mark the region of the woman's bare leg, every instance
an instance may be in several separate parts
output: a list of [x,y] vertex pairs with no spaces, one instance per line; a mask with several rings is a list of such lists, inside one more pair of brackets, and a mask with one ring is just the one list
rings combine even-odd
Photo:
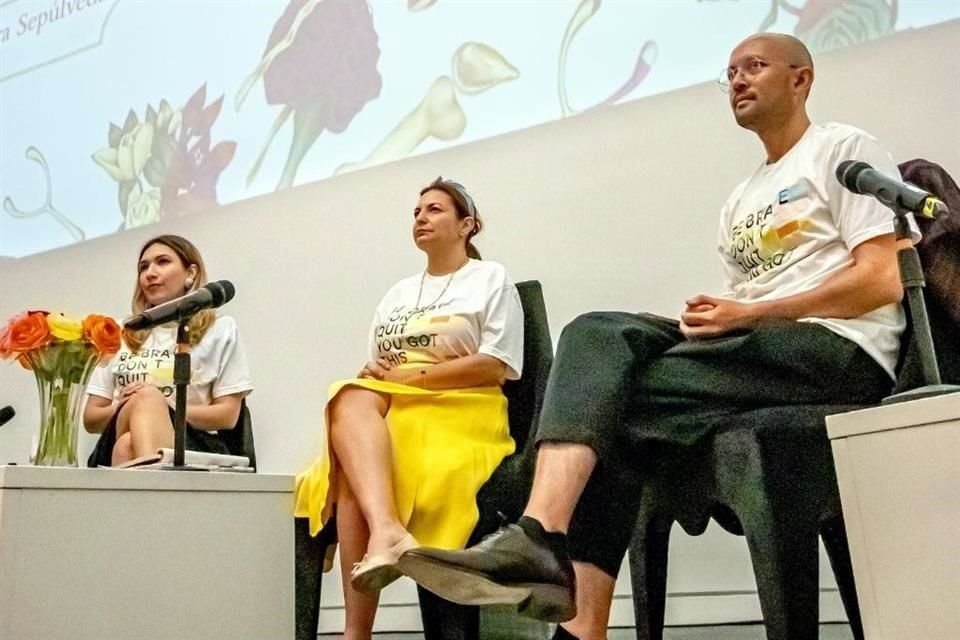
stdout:
[[375,554],[386,550],[395,545],[408,535],[397,515],[392,478],[392,449],[385,418],[389,405],[388,397],[372,391],[357,387],[346,387],[332,400],[328,408],[330,441],[339,462],[349,482],[351,491],[369,529],[368,554]]
[[146,385],[134,394],[119,410],[116,427],[118,440],[129,431],[134,458],[154,453],[161,447],[172,447],[174,440],[173,424],[170,419],[169,406],[159,389],[150,385]]
[[130,433],[126,432],[117,438],[112,451],[111,462],[111,466],[117,466],[135,458],[133,454],[132,441]]
[[350,578],[354,564],[360,562],[366,551],[369,535],[369,530],[359,506],[351,492],[347,481],[341,472],[338,488],[336,519],[339,544],[340,564],[346,616],[344,640],[371,640],[372,629],[379,600],[379,592],[366,593],[353,590]]

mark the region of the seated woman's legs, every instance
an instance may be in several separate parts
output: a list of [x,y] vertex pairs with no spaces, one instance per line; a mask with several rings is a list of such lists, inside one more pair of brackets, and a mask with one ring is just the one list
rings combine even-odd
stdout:
[[366,551],[369,537],[369,530],[363,515],[349,487],[349,483],[342,472],[338,482],[337,509],[337,534],[339,542],[340,565],[346,614],[344,640],[367,640],[371,638],[372,630],[379,599],[379,592],[366,593],[354,590],[350,578],[354,564],[360,562]]
[[113,451],[112,464],[119,464],[134,458],[154,453],[161,447],[172,447],[174,440],[173,426],[169,414],[169,405],[159,389],[150,385],[145,385],[128,399],[119,410],[116,425],[116,443]]
[[131,434],[128,432],[116,439],[112,452],[111,465],[116,466],[135,458],[133,451]]
[[385,419],[389,405],[388,397],[373,391],[357,387],[347,387],[340,391],[328,407],[330,442],[349,484],[353,496],[369,529],[368,556],[386,551],[409,535],[397,516],[392,479],[392,447]]

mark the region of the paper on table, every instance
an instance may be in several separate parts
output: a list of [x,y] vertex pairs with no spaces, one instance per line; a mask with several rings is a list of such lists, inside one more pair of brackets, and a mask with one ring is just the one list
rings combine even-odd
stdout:
[[[253,471],[246,456],[237,456],[197,451],[185,450],[184,465],[192,467],[212,469],[245,470]],[[160,448],[156,453],[142,456],[116,466],[110,467],[116,469],[141,468],[170,468],[174,460],[174,450],[169,448]]]

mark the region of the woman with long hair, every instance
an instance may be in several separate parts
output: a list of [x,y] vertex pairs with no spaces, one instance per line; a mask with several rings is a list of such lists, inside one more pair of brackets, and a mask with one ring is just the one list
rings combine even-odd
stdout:
[[[156,453],[159,448],[173,446],[174,391],[173,364],[176,347],[177,322],[142,330],[124,329],[122,349],[110,362],[96,369],[87,388],[88,399],[83,418],[87,432],[103,434],[88,462],[89,466],[118,465],[138,457]],[[187,401],[187,449],[227,453],[226,445],[217,437],[216,431],[233,428],[238,421],[242,400],[253,388],[236,324],[230,316],[219,316],[212,310],[204,310],[193,316],[188,325],[192,369]],[[207,274],[202,257],[194,245],[179,235],[162,235],[147,241],[140,250],[137,263],[137,278],[131,307],[134,315],[194,291],[207,283]]]

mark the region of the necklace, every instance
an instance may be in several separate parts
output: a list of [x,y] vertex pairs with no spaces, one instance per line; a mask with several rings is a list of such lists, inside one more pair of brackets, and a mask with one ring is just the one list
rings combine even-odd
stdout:
[[417,299],[413,312],[418,312],[431,307],[439,301],[449,288],[453,278],[457,272],[469,263],[469,256],[465,262],[455,269],[449,276],[443,288],[438,296],[433,301],[421,308],[420,303],[427,270],[425,269],[421,276]]

